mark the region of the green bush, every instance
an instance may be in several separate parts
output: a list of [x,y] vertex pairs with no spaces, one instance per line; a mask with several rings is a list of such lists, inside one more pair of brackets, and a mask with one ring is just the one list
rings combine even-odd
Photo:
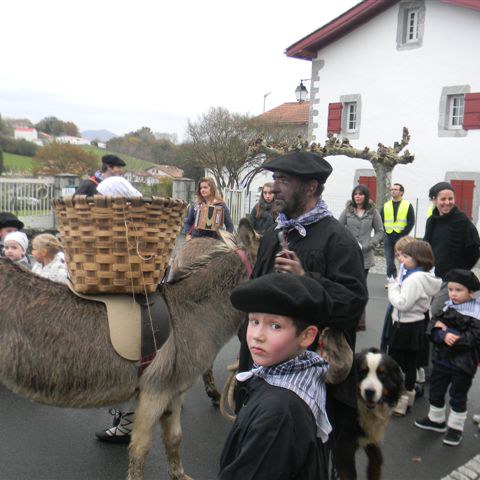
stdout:
[[16,139],[2,135],[0,137],[0,149],[6,152],[15,154],[20,155],[33,157],[36,154],[38,147],[37,145],[33,143],[23,139]]

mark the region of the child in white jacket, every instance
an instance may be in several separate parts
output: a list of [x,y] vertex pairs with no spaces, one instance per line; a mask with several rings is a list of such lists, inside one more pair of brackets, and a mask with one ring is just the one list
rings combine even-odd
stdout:
[[65,263],[63,260],[63,250],[60,241],[54,236],[50,234],[40,234],[33,239],[32,244],[32,254],[37,263],[33,266],[32,271],[42,277],[47,278],[55,282],[67,284],[68,282],[68,271]]
[[424,344],[425,328],[424,322],[425,312],[429,309],[432,298],[440,289],[442,280],[430,273],[434,265],[434,257],[431,247],[427,242],[417,240],[405,246],[399,258],[405,268],[405,273],[401,282],[395,279],[388,284],[388,298],[393,307],[392,317],[393,323],[393,331],[391,335],[389,353],[397,362],[405,375],[405,382],[406,394],[402,396],[393,412],[398,415],[405,415],[409,406],[412,406],[415,398],[415,386],[417,358]]

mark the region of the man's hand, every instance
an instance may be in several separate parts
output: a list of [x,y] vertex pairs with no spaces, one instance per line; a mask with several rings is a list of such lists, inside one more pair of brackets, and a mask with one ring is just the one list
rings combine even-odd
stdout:
[[275,271],[283,273],[289,273],[301,276],[305,275],[305,272],[299,259],[295,252],[288,250],[283,250],[275,257]]
[[452,346],[460,337],[451,333],[447,333],[444,338],[444,342],[449,346]]

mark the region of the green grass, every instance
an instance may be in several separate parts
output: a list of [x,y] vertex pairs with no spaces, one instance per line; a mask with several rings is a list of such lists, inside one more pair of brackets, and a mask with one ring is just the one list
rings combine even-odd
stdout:
[[4,171],[11,171],[20,173],[31,173],[33,169],[34,163],[33,158],[25,156],[4,152],[3,151],[4,167]]
[[113,154],[118,156],[125,161],[127,165],[124,169],[124,171],[143,171],[156,164],[124,154],[122,154],[92,146],[82,146],[83,149],[99,158],[99,159],[103,156],[109,154]]

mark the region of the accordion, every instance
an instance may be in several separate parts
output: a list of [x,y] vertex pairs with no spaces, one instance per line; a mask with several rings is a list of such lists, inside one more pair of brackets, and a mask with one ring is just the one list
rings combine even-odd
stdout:
[[222,226],[224,222],[224,212],[222,207],[217,205],[211,205],[201,204],[196,212],[195,224],[195,228],[200,230],[215,231],[219,230]]

